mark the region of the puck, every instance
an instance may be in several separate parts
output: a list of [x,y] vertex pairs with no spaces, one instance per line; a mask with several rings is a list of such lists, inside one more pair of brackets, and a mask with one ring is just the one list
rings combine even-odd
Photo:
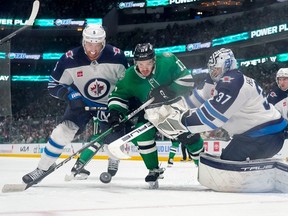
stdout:
[[111,182],[112,178],[111,174],[107,172],[102,172],[104,173],[101,173],[100,177],[100,181],[103,183],[107,184],[107,183]]

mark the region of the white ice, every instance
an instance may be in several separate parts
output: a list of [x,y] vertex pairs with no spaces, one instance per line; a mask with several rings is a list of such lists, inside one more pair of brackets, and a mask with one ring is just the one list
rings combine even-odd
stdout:
[[[58,216],[67,215],[88,216],[92,215],[99,216],[168,216],[185,215],[196,216],[200,215],[223,216],[273,216],[283,216],[288,214],[288,194],[278,193],[221,193],[212,191],[200,185],[197,180],[197,169],[192,162],[175,162],[173,167],[167,168],[164,174],[165,178],[159,181],[160,187],[156,190],[148,189],[148,184],[143,180],[148,173],[142,161],[121,161],[118,173],[109,184],[104,184],[100,182],[99,175],[107,169],[107,160],[92,160],[87,167],[91,172],[89,180],[65,182],[64,180],[65,174],[69,174],[75,160],[73,160],[61,167],[50,175],[37,185],[30,188],[22,192],[6,193],[0,193],[0,215],[11,216],[11,215],[32,216]],[[0,183],[1,190],[4,184],[22,183],[21,177],[35,168],[38,162],[39,158],[20,158],[0,157],[0,170],[1,174]],[[163,167],[167,166],[167,162],[162,162]]]

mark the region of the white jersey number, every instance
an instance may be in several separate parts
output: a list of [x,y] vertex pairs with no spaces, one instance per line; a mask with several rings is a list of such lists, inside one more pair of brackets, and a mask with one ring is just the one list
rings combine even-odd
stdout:
[[217,102],[222,104],[223,105],[224,104],[231,99],[231,96],[223,93],[221,92],[219,92],[216,99],[215,99]]

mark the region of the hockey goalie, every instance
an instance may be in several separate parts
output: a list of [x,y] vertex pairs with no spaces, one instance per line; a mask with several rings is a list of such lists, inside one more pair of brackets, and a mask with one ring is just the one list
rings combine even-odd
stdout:
[[[188,131],[191,133],[200,133],[213,130],[221,127],[227,131],[232,139],[226,148],[222,150],[220,157],[217,158],[204,154],[200,157],[199,170],[199,182],[203,185],[216,191],[235,192],[265,192],[273,190],[288,191],[288,181],[286,177],[279,180],[277,173],[281,172],[282,176],[287,176],[287,165],[271,158],[282,149],[285,139],[284,135],[287,123],[278,110],[272,105],[268,103],[261,87],[254,79],[246,76],[237,69],[237,62],[232,51],[229,49],[222,48],[211,55],[208,62],[208,69],[209,73],[205,82],[201,87],[195,88],[192,95],[187,97],[168,102],[159,106],[150,107],[145,110],[147,117],[159,131],[169,138],[179,137],[184,133]],[[239,170],[236,166],[252,166],[258,167],[259,163],[261,164],[260,168]],[[260,177],[268,184],[257,185]],[[215,180],[219,175],[221,180],[217,182]],[[281,190],[278,186],[281,180]],[[215,159],[218,165],[215,167]],[[231,182],[234,182],[233,188]],[[205,159],[206,163],[202,163]]]

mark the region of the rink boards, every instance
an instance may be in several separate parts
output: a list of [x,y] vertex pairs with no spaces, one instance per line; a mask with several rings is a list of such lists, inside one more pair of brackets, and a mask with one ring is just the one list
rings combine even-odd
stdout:
[[[0,144],[0,156],[31,157],[39,157],[43,151],[45,147],[46,143],[36,143],[32,144]],[[216,140],[205,140],[204,143],[205,151],[211,153],[209,154],[214,154],[218,155],[221,153],[221,149],[225,147],[228,143],[228,142]],[[157,141],[157,146],[159,158],[161,160],[167,160],[169,153],[171,145],[171,141]],[[82,147],[86,143],[71,143],[65,147],[61,156],[63,158],[67,157],[74,153]],[[130,155],[132,160],[141,160],[137,149],[132,143],[128,143],[124,145],[124,152]],[[102,148],[93,159],[106,159],[107,155],[105,151]],[[175,161],[182,159],[182,155],[180,147],[176,150]]]
[[[39,157],[43,151],[45,147],[46,143],[36,143],[32,144],[0,144],[0,156],[23,157]],[[214,155],[220,155],[223,148],[225,148],[229,142],[220,140],[205,140],[204,143],[205,152]],[[171,141],[156,141],[157,145],[159,160],[167,160],[169,153],[171,145]],[[82,147],[86,143],[72,143],[66,146],[65,146],[61,157],[65,158],[69,156],[74,153]],[[141,160],[141,158],[136,147],[132,143],[128,143],[124,145],[124,152],[131,156],[130,160]],[[285,141],[284,148],[275,156],[278,158],[284,158],[288,156],[288,141]],[[102,148],[93,159],[106,159],[107,155],[105,151]],[[175,161],[182,159],[182,155],[180,147],[176,150]]]

